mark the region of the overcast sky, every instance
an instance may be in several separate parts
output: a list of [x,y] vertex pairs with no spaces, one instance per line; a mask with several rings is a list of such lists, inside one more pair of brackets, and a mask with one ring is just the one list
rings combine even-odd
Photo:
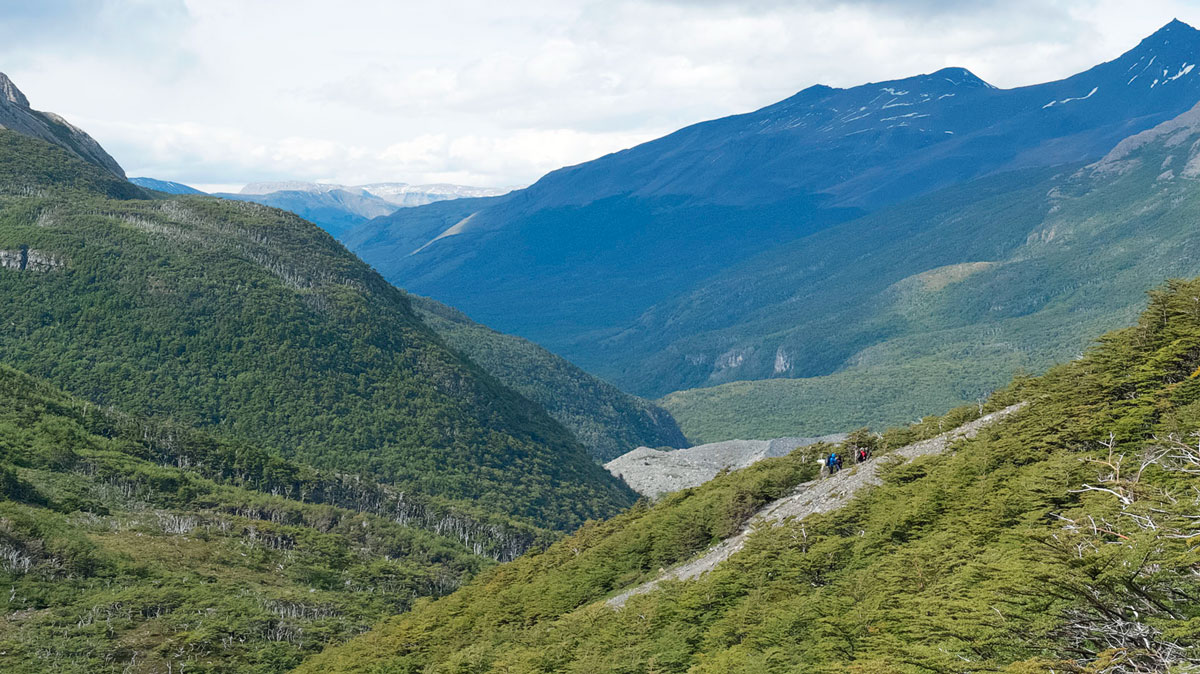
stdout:
[[848,0],[640,0],[440,0],[417,2],[370,0],[0,0],[0,69],[10,75],[36,108],[58,112],[96,137],[131,175],[144,175],[211,188],[262,180],[293,179],[350,183],[393,181],[507,186],[530,183],[546,171],[634,145],[699,120],[756,109],[815,83],[850,86],[962,65],[998,87],[1021,86],[1064,77],[1121,54],[1173,17],[1200,26],[1200,0]]

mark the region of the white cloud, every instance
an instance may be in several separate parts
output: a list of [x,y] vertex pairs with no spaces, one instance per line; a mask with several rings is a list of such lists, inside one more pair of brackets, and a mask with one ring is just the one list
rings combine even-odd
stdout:
[[1193,0],[989,0],[972,4],[936,0],[509,0],[504,3],[464,0],[430,3],[347,0],[336,5],[320,0],[48,0],[40,4],[0,0],[0,64],[39,107],[62,113],[94,134],[131,173],[204,184],[228,184],[267,179],[319,179],[346,182],[446,180],[499,186],[531,182],[549,170],[620,149],[697,121],[764,106],[817,82],[843,87],[926,72],[950,65],[964,66],[998,86],[1016,86],[1063,77],[1116,56],[1173,17],[1200,21],[1200,9]]

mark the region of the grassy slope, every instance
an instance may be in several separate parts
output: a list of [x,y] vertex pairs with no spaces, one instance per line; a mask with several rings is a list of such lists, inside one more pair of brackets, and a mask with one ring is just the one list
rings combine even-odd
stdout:
[[[614,611],[598,601],[707,543],[741,504],[751,509],[766,484],[778,491],[804,477],[799,456],[767,461],[568,537],[547,550],[490,571],[448,598],[422,604],[342,648],[329,649],[300,670],[325,672],[779,672],[1126,671],[1165,671],[1166,663],[1200,662],[1200,591],[1195,553],[1196,436],[1200,435],[1200,280],[1156,292],[1137,326],[1108,336],[1082,358],[1034,379],[1019,380],[989,403],[992,407],[1027,399],[1029,407],[946,454],[887,470],[884,484],[834,512],[756,532],[743,551],[699,580],[667,585]],[[692,522],[693,544],[669,548],[675,554],[651,555],[661,541],[675,540],[679,521]]]
[[472,321],[460,312],[430,299],[413,296],[409,298],[419,316],[450,345],[497,378],[502,383],[542,406],[580,440],[598,461],[608,461],[639,446],[660,447],[682,447],[687,443],[671,415],[656,405],[621,391],[533,343],[518,337],[502,334]]
[[[329,642],[350,638],[384,615],[406,609],[415,597],[443,594],[492,563],[452,538],[401,525],[389,517],[316,502],[335,495],[320,488],[320,477],[250,448],[223,443],[186,430],[163,428],[98,408],[0,365],[0,585],[7,599],[0,620],[0,668],[7,672],[284,671]],[[305,495],[305,504],[281,494]]]
[[[1055,178],[988,195],[986,182],[912,204],[866,218],[853,230],[792,252],[803,260],[819,245],[843,262],[812,286],[804,301],[773,303],[743,325],[748,333],[768,335],[755,348],[775,354],[775,343],[798,354],[796,370],[816,372],[820,377],[730,384],[674,393],[662,400],[691,440],[713,441],[730,437],[770,437],[785,433],[825,433],[864,423],[885,424],[911,419],[914,410],[935,411],[978,399],[1019,371],[1037,371],[1078,356],[1086,344],[1086,336],[1128,324],[1136,315],[1145,290],[1171,277],[1200,273],[1200,242],[1192,235],[1200,210],[1194,179],[1158,179],[1167,157],[1184,151],[1154,142],[1137,152],[1137,163],[1118,171],[1065,171]],[[809,283],[788,276],[757,287],[767,293],[776,283]],[[861,242],[892,240],[896,242],[876,248]]]
[[571,528],[589,518],[611,514],[633,501],[633,494],[592,461],[582,446],[535,404],[509,390],[448,348],[413,314],[406,295],[386,282],[315,226],[289,214],[261,206],[202,197],[146,200],[139,188],[115,179],[47,144],[9,132],[0,132],[0,251],[24,246],[67,258],[65,268],[44,272],[0,270],[0,294],[8,308],[0,333],[0,361],[45,378],[75,394],[137,414],[168,417],[230,437],[247,439],[286,456],[320,467],[362,472],[419,493],[465,500],[548,527]]

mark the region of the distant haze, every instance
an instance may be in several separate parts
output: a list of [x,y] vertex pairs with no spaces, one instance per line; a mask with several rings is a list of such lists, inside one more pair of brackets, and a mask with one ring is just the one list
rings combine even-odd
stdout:
[[15,78],[41,109],[57,111],[90,132],[130,172],[214,190],[283,179],[358,185],[383,182],[438,183],[500,187],[530,183],[547,171],[637,144],[699,120],[756,109],[817,82],[843,87],[962,65],[996,86],[1011,87],[1060,78],[1122,52],[1174,16],[1198,25],[1200,5],[1184,0],[1084,0],[953,3],[939,0],[775,0],[491,2],[394,3],[354,0],[333,5],[315,0],[246,3],[233,0],[48,0],[36,3],[0,2],[1,69]]

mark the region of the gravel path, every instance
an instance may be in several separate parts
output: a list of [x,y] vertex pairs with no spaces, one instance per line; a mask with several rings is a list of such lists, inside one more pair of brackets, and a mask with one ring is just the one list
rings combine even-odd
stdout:
[[[746,539],[757,526],[765,522],[777,525],[790,518],[801,519],[809,515],[831,511],[846,503],[862,488],[880,484],[878,458],[860,466],[849,467],[834,476],[804,483],[798,486],[788,495],[766,505],[757,512],[738,533],[712,547],[700,557],[667,570],[655,579],[610,598],[606,603],[615,609],[622,607],[630,597],[652,591],[663,581],[693,579],[709,571],[744,547]],[[883,456],[901,458],[906,461],[922,456],[943,453],[955,440],[972,438],[983,428],[1021,409],[1026,403],[1020,403],[987,415],[930,439],[909,445]]]

